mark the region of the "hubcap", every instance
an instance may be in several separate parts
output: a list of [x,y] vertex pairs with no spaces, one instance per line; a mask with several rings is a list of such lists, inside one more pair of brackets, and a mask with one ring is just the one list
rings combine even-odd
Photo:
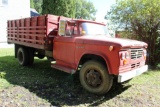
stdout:
[[102,81],[101,74],[96,70],[93,69],[89,70],[86,74],[86,81],[89,85],[93,87],[97,87],[101,85]]

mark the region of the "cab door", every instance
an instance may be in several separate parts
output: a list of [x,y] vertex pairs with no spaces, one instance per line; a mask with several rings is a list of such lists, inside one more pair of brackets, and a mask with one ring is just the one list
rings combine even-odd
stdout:
[[66,29],[66,35],[62,36],[59,36],[55,37],[54,41],[53,52],[53,56],[55,60],[56,58],[56,63],[67,67],[74,68],[75,68],[75,61],[74,63],[75,57],[75,50],[76,46],[75,41],[75,37],[77,33],[78,32],[74,29],[77,29],[77,26],[70,26],[68,25]]

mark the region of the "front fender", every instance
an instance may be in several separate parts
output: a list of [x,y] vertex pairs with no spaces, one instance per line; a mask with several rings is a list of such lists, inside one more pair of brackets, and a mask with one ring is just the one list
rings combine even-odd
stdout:
[[[102,53],[93,52],[89,51],[91,52],[86,52],[84,53],[80,56],[79,57],[77,62],[79,63],[76,64],[78,69],[78,65],[83,64],[84,62],[84,60],[85,60],[85,61],[85,62],[89,59],[86,59],[86,60],[84,58],[86,58],[87,55],[87,58],[95,59],[94,60],[98,58],[99,59],[100,58],[104,60],[105,61],[105,65],[108,69],[108,73],[111,74],[111,70],[108,57]],[[83,62],[82,63],[82,61],[83,61]]]

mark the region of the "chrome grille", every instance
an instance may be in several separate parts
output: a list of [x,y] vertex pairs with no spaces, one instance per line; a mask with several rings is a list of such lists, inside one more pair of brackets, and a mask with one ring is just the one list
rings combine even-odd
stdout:
[[142,57],[143,53],[143,49],[131,49],[130,51],[131,55],[131,59],[137,59]]
[[132,69],[140,66],[140,61],[139,63],[131,64],[131,67]]

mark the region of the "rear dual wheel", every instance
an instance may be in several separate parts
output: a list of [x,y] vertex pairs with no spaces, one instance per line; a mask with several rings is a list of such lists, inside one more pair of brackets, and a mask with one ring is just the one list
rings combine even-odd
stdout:
[[34,50],[32,49],[28,49],[29,57],[29,65],[32,65],[34,61]]
[[99,62],[92,60],[87,62],[82,66],[82,67],[80,71],[80,80],[81,84],[83,87],[83,88],[92,93],[99,94],[103,94],[107,93],[110,89],[112,85],[113,81],[113,77],[112,76],[108,74],[108,70],[107,69],[104,65]]
[[17,52],[17,56],[19,64],[23,66],[32,65],[34,61],[34,54],[33,50],[29,49],[25,47],[19,47]]

